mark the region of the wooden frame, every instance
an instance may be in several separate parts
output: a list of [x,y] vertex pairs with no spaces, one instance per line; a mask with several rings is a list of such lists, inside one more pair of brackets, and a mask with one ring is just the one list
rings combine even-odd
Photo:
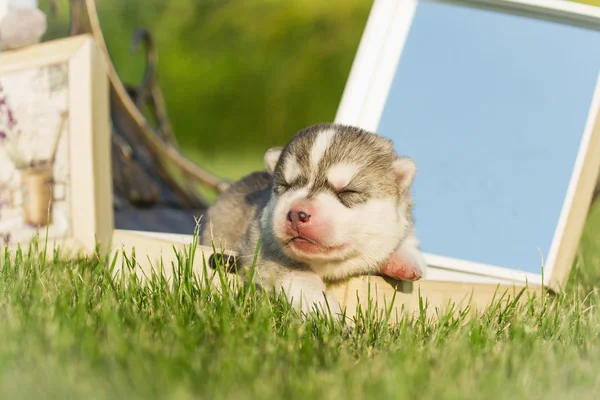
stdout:
[[[356,125],[376,131],[379,123],[397,65],[401,57],[418,3],[435,2],[446,3],[529,17],[596,30],[600,30],[600,8],[557,0],[402,0],[395,1],[376,0],[373,6],[350,73],[335,120],[341,123]],[[544,276],[496,266],[473,263],[432,254],[426,254],[426,258],[431,267],[430,276],[421,284],[426,286],[433,282],[449,284],[453,282],[486,285],[510,285],[540,287],[545,285],[556,292],[564,286],[573,261],[585,220],[600,166],[600,128],[598,118],[598,110],[600,106],[600,87],[597,82],[569,185],[544,269]]]
[[[4,133],[5,141],[11,138],[11,149],[36,155],[26,158],[19,169],[14,158],[11,166],[7,151],[1,161],[3,172],[14,172],[4,183],[4,206],[4,218],[0,218],[0,226],[7,225],[4,238],[11,249],[27,246],[34,234],[39,233],[41,243],[47,239],[49,249],[57,246],[66,251],[93,253],[98,245],[100,251],[108,251],[113,231],[112,182],[110,168],[110,136],[109,91],[106,70],[95,42],[90,35],[80,35],[0,53],[0,81],[6,88],[8,102],[12,102],[14,117],[23,121],[9,134]],[[65,201],[61,204],[54,200],[57,183],[63,183]],[[34,76],[31,86],[31,97],[19,100],[19,93],[28,89],[26,76]],[[17,90],[9,91],[10,82],[17,81],[24,85]],[[26,141],[18,132],[32,134]],[[4,143],[5,151],[9,144]]]

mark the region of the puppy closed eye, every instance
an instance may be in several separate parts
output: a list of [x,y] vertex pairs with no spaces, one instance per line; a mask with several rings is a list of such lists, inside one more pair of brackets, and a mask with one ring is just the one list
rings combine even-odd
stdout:
[[292,185],[286,182],[279,182],[275,184],[275,190],[277,194],[281,194],[290,189],[291,186]]
[[353,203],[358,202],[360,202],[364,200],[364,193],[355,189],[349,188],[344,188],[337,191],[337,195],[340,200],[345,204],[349,202]]
[[345,188],[338,191],[338,195],[342,196],[345,195],[360,194],[357,190],[346,188]]

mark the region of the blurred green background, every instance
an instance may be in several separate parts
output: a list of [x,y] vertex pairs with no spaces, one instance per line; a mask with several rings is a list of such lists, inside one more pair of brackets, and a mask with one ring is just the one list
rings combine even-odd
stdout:
[[[159,54],[158,80],[162,88],[176,135],[185,154],[200,165],[224,177],[237,178],[254,169],[262,168],[262,157],[267,147],[284,144],[297,130],[315,123],[333,121],[354,56],[373,0],[168,0],[96,0],[100,20],[112,59],[122,80],[129,83],[140,83],[145,64],[143,50],[138,54],[130,53],[130,40],[136,27],[146,27],[153,34]],[[51,17],[49,0],[40,0],[38,6],[48,14],[48,31],[43,40],[65,36],[69,26],[69,0],[57,0],[58,16]]]
[[[139,83],[144,71],[144,55],[130,53],[130,40],[136,27],[145,27],[152,32],[159,52],[158,79],[163,91],[175,132],[185,154],[198,164],[226,178],[235,179],[252,170],[262,168],[262,156],[268,147],[283,144],[299,129],[315,123],[333,121],[373,0],[96,0],[100,21],[114,63],[123,82]],[[48,31],[43,40],[64,36],[69,28],[69,0],[57,0],[58,17],[48,16]],[[39,0],[40,8],[49,13],[50,0]],[[600,5],[600,0],[583,0],[587,4]]]

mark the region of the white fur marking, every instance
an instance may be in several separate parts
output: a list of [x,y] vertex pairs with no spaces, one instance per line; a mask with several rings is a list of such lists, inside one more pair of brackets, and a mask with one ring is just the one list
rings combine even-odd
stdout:
[[284,169],[284,176],[287,183],[291,183],[296,180],[296,179],[300,174],[300,167],[297,162],[295,156],[291,155],[285,160]]
[[354,164],[346,163],[340,163],[333,166],[328,170],[327,177],[330,183],[337,189],[341,189],[348,185],[351,180],[358,171],[358,166]]
[[330,145],[336,132],[333,130],[327,130],[319,132],[311,149],[311,159],[310,157],[311,165],[311,169],[313,173],[317,170],[318,165],[324,154],[327,149]]

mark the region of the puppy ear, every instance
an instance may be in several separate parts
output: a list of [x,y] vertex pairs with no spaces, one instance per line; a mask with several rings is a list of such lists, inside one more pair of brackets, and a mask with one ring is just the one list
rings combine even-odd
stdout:
[[282,147],[274,147],[267,150],[267,151],[264,156],[264,162],[267,172],[272,175],[274,171],[276,165],[280,157],[282,151]]
[[393,170],[396,176],[396,180],[398,184],[401,189],[407,189],[413,182],[414,178],[416,174],[416,164],[411,158],[407,157],[398,157],[393,163]]

